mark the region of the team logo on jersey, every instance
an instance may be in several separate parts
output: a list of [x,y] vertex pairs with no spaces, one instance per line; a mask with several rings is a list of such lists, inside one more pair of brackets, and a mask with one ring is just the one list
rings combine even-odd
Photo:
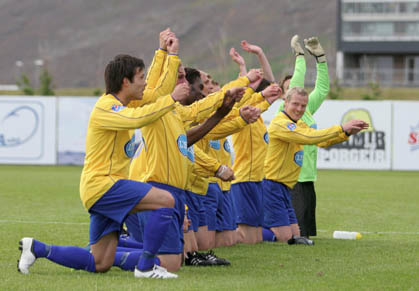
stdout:
[[269,144],[269,137],[268,132],[266,132],[263,137],[266,144]]
[[317,129],[317,124],[315,123],[311,125],[310,128],[315,129]]
[[130,140],[125,144],[124,149],[125,153],[128,158],[133,158],[138,148],[140,143],[138,142],[136,142],[135,133]]
[[125,108],[125,106],[116,104],[114,104],[113,106],[112,104],[112,109],[113,111],[118,112]]
[[216,150],[220,150],[220,141],[218,140],[210,140],[209,143],[210,147]]
[[225,139],[225,142],[223,144],[224,150],[229,153],[231,153],[231,149],[230,144],[227,139],[226,141]]
[[187,148],[187,155],[188,159],[192,162],[194,162],[194,150],[193,145]]
[[302,150],[303,151],[299,151],[294,154],[294,161],[297,165],[301,167],[303,162],[304,151]]
[[177,144],[178,148],[182,155],[187,156],[188,156],[187,141],[186,135],[182,134],[178,136],[177,140]]
[[288,125],[287,126],[289,130],[294,131],[296,129],[296,125],[293,123],[288,123]]

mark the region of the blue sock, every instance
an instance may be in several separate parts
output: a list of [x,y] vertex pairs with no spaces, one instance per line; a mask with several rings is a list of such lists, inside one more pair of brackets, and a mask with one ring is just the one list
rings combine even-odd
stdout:
[[[94,258],[92,254],[88,251],[82,248],[77,247],[73,246],[59,246],[51,245],[49,251],[46,256],[38,256],[41,257],[45,257],[51,261],[64,266],[75,269],[80,270],[85,270],[89,272],[96,272],[96,268]],[[38,257],[37,253],[39,250],[34,251],[36,256]]]
[[154,259],[158,251],[162,244],[169,226],[171,223],[174,210],[173,208],[160,208],[151,212],[148,220],[145,226],[144,233],[144,241],[143,252],[137,265],[138,269],[143,271],[148,270],[152,268],[154,264]]
[[[113,266],[117,266],[123,270],[134,271],[135,267],[137,264],[143,252],[142,251],[122,252],[117,251],[115,255]],[[157,256],[155,257],[154,258],[154,264],[159,265],[160,265],[160,260]]]
[[118,245],[118,247],[125,247],[130,248],[143,249],[143,243],[141,242],[139,242],[129,236],[122,236],[122,234],[119,238]]
[[34,253],[36,258],[40,258],[47,257],[48,253],[50,252],[51,246],[39,241],[35,240],[33,240],[33,249],[32,249]]
[[270,229],[266,228],[262,228],[262,231],[263,241],[275,241],[277,240],[275,235]]
[[136,248],[122,247],[118,246],[116,249],[116,252],[130,252],[141,251],[141,252],[144,250]]

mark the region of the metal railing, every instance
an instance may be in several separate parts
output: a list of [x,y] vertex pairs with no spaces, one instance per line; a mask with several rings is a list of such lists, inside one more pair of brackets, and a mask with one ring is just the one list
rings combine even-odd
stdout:
[[[371,83],[379,83],[383,87],[408,87],[419,88],[419,69],[414,70],[396,69],[391,70],[391,69],[386,70],[382,69],[379,70],[375,69],[343,69],[343,78],[338,83],[344,86],[357,87],[366,86]],[[316,76],[316,70],[307,68],[305,79],[305,86],[312,87],[315,85]],[[337,79],[334,69],[329,68],[330,83]]]

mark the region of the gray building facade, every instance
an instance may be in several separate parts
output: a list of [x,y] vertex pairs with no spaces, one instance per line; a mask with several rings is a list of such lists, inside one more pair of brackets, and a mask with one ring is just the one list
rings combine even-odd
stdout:
[[364,86],[371,82],[378,83],[382,86],[415,87],[419,87],[419,0],[338,0],[337,11],[337,44],[336,75],[341,84],[348,86]]

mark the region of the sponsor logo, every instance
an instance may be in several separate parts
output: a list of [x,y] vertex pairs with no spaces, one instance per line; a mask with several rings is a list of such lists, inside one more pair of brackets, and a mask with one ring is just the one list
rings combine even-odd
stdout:
[[412,126],[410,127],[410,131],[408,139],[408,143],[411,151],[414,151],[419,149],[419,121],[418,124],[416,126]]
[[263,137],[266,144],[269,144],[269,137],[268,132],[266,132]]
[[118,112],[125,108],[125,106],[116,104],[114,104],[113,106],[112,104],[112,109],[113,111]]
[[300,168],[302,165],[303,161],[304,151],[302,150],[297,152],[294,155],[294,161]]
[[209,143],[210,147],[216,150],[220,150],[220,141],[218,140],[210,140]]
[[288,125],[287,126],[289,130],[294,131],[296,129],[296,125],[293,123],[288,123]]
[[228,141],[229,140],[225,140],[223,144],[224,150],[229,153],[231,153],[231,149],[230,144]]
[[140,144],[140,142],[136,142],[136,138],[135,133],[130,140],[126,143],[124,147],[124,151],[127,157],[129,158],[133,158]]
[[24,105],[15,108],[0,119],[0,147],[16,147],[20,145],[24,144],[31,140],[35,135],[38,130],[40,122],[40,119],[36,110],[30,106]]
[[187,137],[183,134],[182,134],[178,136],[177,140],[177,144],[178,148],[182,155],[187,156],[188,156],[187,141]]
[[384,163],[388,157],[386,157],[386,132],[375,130],[370,113],[365,109],[352,109],[347,112],[344,115],[341,123],[343,124],[351,120],[358,119],[369,123],[370,127],[355,135],[353,135],[346,141],[329,147],[322,150],[319,158],[327,162],[337,162],[354,163],[361,162],[380,163]]
[[187,148],[187,155],[188,159],[192,162],[194,162],[194,150],[193,145]]

